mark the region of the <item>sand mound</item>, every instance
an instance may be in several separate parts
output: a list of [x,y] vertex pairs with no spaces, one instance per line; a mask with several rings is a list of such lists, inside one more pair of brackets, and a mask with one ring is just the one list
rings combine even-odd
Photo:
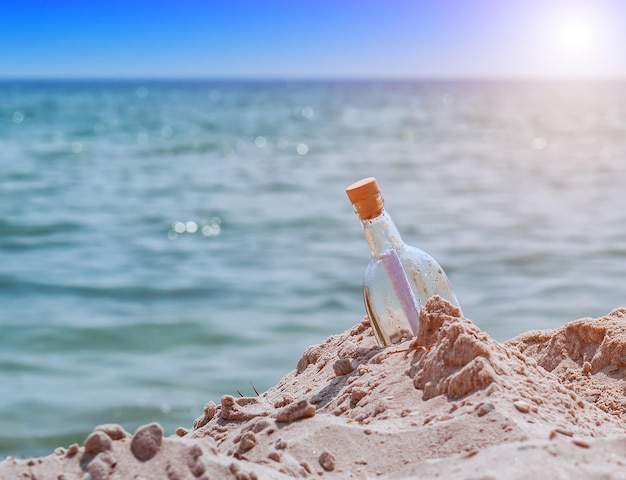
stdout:
[[145,425],[131,436],[118,426],[100,426],[86,440],[83,447],[73,446],[41,460],[8,459],[0,464],[0,478],[15,478],[27,473],[33,478],[80,478],[88,471],[91,479],[122,478],[156,478],[183,479],[202,478],[273,479],[327,476],[334,478],[523,478],[557,476],[567,472],[567,479],[618,473],[626,461],[626,420],[623,407],[623,370],[626,366],[626,310],[617,310],[600,320],[582,319],[555,331],[529,333],[500,345],[444,300],[434,296],[422,310],[422,331],[413,341],[383,349],[377,346],[367,319],[343,334],[332,336],[320,344],[307,348],[293,371],[259,397],[222,397],[219,405],[209,401],[191,429],[178,428],[177,435],[165,438],[158,424]]
[[535,359],[540,366],[556,375],[561,381],[588,402],[626,422],[626,309],[621,308],[613,311],[604,317],[596,319],[581,319],[570,323],[556,330],[534,331],[528,332],[508,342],[507,345],[516,347],[524,354]]

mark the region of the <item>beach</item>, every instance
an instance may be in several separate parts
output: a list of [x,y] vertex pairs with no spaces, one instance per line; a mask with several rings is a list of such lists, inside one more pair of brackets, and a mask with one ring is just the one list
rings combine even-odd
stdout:
[[626,212],[625,120],[626,90],[623,83],[568,83],[429,81],[264,81],[52,80],[0,82],[0,144],[5,172],[0,205],[0,372],[0,457],[33,458],[51,453],[56,446],[82,441],[94,425],[117,422],[130,432],[147,423],[158,421],[168,435],[192,421],[208,399],[218,403],[223,394],[264,392],[291,370],[306,347],[351,327],[364,314],[362,283],[370,253],[344,188],[370,174],[379,180],[386,205],[405,241],[431,254],[447,273],[465,315],[495,340],[503,342],[531,329],[557,328],[578,317],[598,317],[623,304]]
[[115,424],[98,425],[82,444],[61,445],[50,456],[28,459],[7,458],[0,463],[0,478],[63,479],[155,478],[182,479],[234,478],[238,479],[337,478],[450,478],[455,479],[538,478],[626,478],[626,414],[624,397],[626,362],[626,309],[618,307],[603,317],[577,319],[557,329],[528,331],[506,342],[497,342],[440,297],[432,297],[422,310],[420,331],[414,339],[383,349],[376,344],[367,317],[346,331],[305,349],[297,365],[274,386],[258,395],[243,398],[225,394],[217,404],[209,400],[193,425],[180,426],[174,435],[165,436],[159,423],[146,424],[132,433]]

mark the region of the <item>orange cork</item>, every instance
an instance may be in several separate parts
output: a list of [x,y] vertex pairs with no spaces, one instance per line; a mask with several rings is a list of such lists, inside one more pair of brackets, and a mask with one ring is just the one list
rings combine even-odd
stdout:
[[351,184],[346,190],[347,196],[353,205],[361,220],[366,220],[374,218],[382,213],[384,206],[383,200],[380,194],[380,189],[376,180],[374,177],[368,177]]

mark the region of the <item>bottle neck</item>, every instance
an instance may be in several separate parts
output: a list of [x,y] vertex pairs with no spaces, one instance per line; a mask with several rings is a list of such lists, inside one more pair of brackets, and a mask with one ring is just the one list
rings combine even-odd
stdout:
[[370,219],[361,220],[365,237],[373,257],[377,258],[385,251],[391,249],[399,250],[403,247],[404,243],[392,219],[387,212],[383,209],[379,215]]

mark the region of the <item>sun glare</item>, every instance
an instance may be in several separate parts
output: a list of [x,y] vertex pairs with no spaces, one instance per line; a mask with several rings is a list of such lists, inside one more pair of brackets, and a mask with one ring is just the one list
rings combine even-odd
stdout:
[[557,26],[555,30],[558,47],[566,52],[573,53],[586,53],[597,47],[599,32],[597,32],[595,27],[589,19],[572,17],[563,19],[561,24]]
[[615,26],[611,15],[601,3],[573,3],[568,5],[562,4],[556,4],[543,10],[536,34],[540,44],[540,49],[536,51],[538,64],[541,63],[544,74],[551,76],[580,77],[593,77],[613,68],[611,59],[615,56],[614,42],[610,41],[612,37],[612,30]]

